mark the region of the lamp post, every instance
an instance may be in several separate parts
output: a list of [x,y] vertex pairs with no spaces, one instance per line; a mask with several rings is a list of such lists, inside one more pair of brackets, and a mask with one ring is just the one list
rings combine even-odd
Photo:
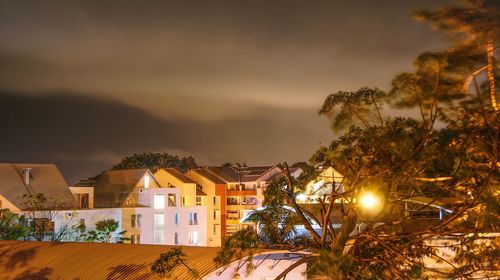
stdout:
[[375,193],[371,191],[364,191],[359,194],[359,195],[357,199],[358,204],[364,214],[368,216],[375,216],[381,211],[383,206],[383,202],[381,197]]

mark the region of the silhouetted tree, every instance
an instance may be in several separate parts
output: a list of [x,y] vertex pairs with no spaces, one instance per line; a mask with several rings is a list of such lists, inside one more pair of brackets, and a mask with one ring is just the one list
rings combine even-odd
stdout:
[[155,171],[161,168],[175,168],[181,171],[181,172],[185,172],[189,169],[198,167],[194,158],[190,156],[186,157],[181,157],[173,155],[166,153],[140,153],[125,157],[118,163],[112,167],[113,170],[120,169],[124,169],[147,168]]

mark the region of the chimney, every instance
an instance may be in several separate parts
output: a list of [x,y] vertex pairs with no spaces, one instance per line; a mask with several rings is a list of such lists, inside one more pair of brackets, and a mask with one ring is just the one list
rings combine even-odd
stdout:
[[25,168],[23,171],[24,179],[24,183],[27,187],[28,186],[30,185],[31,173],[31,168]]

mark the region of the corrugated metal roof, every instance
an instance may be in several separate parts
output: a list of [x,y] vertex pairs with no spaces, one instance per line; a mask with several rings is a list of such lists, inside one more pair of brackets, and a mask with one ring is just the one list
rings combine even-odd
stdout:
[[[162,279],[151,271],[151,265],[161,254],[169,251],[175,246],[151,245],[119,244],[89,243],[75,243],[65,242],[61,243],[47,242],[5,241],[0,241],[0,271],[1,279],[11,280],[18,279],[28,280],[51,279],[87,279],[98,280],[102,279],[111,280],[133,279],[135,280]],[[188,258],[188,264],[202,276],[206,275],[216,269],[213,259],[217,252],[218,248],[200,247],[181,247]],[[196,279],[185,267],[179,266],[173,270],[172,279]]]

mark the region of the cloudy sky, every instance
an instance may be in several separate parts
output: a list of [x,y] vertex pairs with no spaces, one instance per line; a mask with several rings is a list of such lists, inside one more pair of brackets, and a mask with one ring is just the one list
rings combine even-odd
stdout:
[[410,14],[416,8],[434,9],[450,2],[433,0],[339,1],[122,1],[88,0],[76,1],[0,0],[0,162],[51,162],[59,165],[69,182],[92,175],[108,167],[125,155],[149,151],[165,151],[182,155],[193,155],[200,164],[216,164],[228,161],[258,164],[306,160],[321,143],[326,143],[335,136],[330,130],[327,120],[316,114],[327,94],[340,90],[354,90],[365,85],[387,89],[394,74],[410,70],[415,56],[426,50],[436,50],[447,47],[443,37],[423,24],[412,20]]

